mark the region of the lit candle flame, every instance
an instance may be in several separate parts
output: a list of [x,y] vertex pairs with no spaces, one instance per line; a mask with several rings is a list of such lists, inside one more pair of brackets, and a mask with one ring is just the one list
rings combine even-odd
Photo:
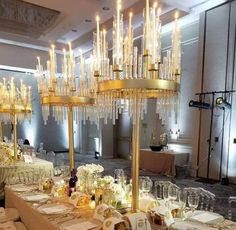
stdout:
[[177,10],[175,13],[175,19],[177,20],[179,17],[179,12]]
[[154,2],[153,7],[155,10],[157,7],[157,2]]

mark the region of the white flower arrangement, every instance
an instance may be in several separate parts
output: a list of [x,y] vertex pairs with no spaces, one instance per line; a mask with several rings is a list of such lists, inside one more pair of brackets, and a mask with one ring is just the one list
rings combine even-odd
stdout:
[[111,176],[105,176],[98,179],[98,186],[100,187],[107,188],[111,187],[114,182],[114,178]]
[[85,165],[79,166],[77,169],[77,177],[92,175],[95,175],[103,172],[104,170],[104,169],[101,165],[97,164],[87,164]]

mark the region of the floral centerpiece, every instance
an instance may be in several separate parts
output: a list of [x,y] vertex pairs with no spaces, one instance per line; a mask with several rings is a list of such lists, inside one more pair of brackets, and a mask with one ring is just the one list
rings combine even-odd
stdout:
[[88,164],[80,166],[77,169],[77,175],[78,179],[77,186],[78,186],[80,191],[86,193],[91,193],[93,189],[94,190],[97,185],[97,181],[104,169],[101,165],[97,164]]
[[14,149],[13,144],[1,142],[0,145],[0,160],[1,164],[9,164],[14,162]]

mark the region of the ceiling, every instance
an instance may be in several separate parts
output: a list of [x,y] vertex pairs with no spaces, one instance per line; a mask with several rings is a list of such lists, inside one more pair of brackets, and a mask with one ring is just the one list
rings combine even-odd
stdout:
[[[47,47],[49,43],[55,42],[59,48],[69,41],[73,41],[73,48],[77,47],[86,43],[92,38],[92,33],[96,26],[95,19],[96,15],[99,15],[102,25],[103,23],[108,31],[112,26],[112,17],[116,8],[116,0],[46,0],[26,0],[23,2],[28,2],[36,5],[55,10],[61,12],[55,23],[42,35],[37,39],[30,37],[21,36],[13,33],[0,32],[0,42],[5,40],[17,42],[20,44],[31,44],[35,46]],[[162,13],[167,23],[173,19],[173,9],[179,9],[183,14],[183,15],[202,12],[202,8],[201,7],[210,3],[215,4],[218,2],[222,2],[224,0],[159,0],[162,9]],[[140,21],[142,18],[142,10],[145,5],[145,0],[122,0],[122,8],[125,20],[129,11],[132,10],[136,16],[134,18],[134,23],[136,26],[140,26]],[[155,1],[150,0],[150,5]],[[200,7],[201,10],[197,11]]]

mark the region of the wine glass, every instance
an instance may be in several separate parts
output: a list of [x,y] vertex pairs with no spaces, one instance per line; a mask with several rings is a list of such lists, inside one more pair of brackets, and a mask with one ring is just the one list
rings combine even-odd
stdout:
[[195,211],[199,204],[200,197],[198,196],[200,195],[194,194],[190,195],[188,197],[188,204],[190,208],[192,211],[193,212]]
[[186,207],[187,197],[187,192],[184,190],[179,190],[178,195],[178,200],[180,207],[180,212],[181,218],[184,218],[184,211]]

